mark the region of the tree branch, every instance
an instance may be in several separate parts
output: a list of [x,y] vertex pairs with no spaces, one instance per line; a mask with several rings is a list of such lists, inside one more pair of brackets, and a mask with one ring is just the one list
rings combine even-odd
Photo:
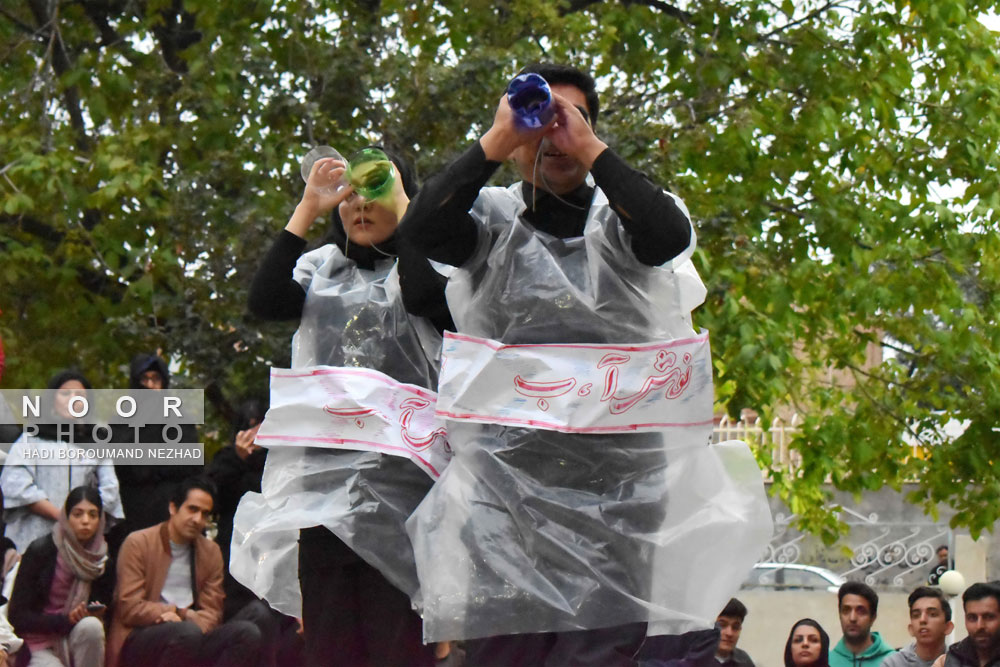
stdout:
[[23,31],[33,36],[40,32],[28,24],[22,21],[4,9],[0,7],[0,14],[6,18]]
[[[65,234],[45,223],[29,216],[14,216],[3,214],[0,218],[0,225],[10,225],[43,241],[51,251],[65,240]],[[74,268],[79,283],[92,293],[107,296],[112,302],[117,303],[124,297],[127,288],[116,280],[102,273],[88,269],[77,264]]]
[[758,38],[758,41],[765,41],[777,34],[795,26],[800,25],[816,17],[835,6],[839,5],[838,0],[829,0],[824,5],[807,14],[799,19],[791,21],[778,27]]
[[[675,6],[661,0],[620,0],[624,6],[637,5],[646,6],[658,10],[667,15],[675,18],[688,25],[693,23],[694,15]],[[564,15],[582,10],[591,5],[597,4],[600,0],[570,0],[566,6],[560,13]]]
[[[49,13],[44,0],[29,0],[29,5],[39,27],[38,32],[43,32],[47,29],[52,45],[52,68],[56,75],[60,78],[72,68],[69,58],[56,21],[56,15]],[[63,91],[63,100],[76,136],[75,144],[79,150],[88,152],[91,144],[90,138],[87,132],[81,109],[79,93],[76,86],[67,86]]]

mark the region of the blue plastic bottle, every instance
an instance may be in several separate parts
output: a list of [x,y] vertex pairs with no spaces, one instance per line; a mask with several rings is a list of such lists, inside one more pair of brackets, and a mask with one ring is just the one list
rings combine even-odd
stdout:
[[516,76],[509,84],[507,90],[508,103],[514,113],[517,123],[527,129],[536,129],[544,126],[551,121],[555,114],[555,108],[552,102],[551,91],[548,84],[543,77],[535,73],[527,73]]

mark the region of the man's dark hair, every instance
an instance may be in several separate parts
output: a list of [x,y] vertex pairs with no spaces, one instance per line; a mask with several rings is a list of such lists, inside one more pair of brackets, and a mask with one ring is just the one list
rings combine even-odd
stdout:
[[865,598],[869,605],[870,613],[873,618],[877,616],[878,596],[876,592],[869,586],[861,582],[853,581],[848,581],[841,586],[838,592],[838,610],[843,601],[843,598],[847,595],[857,595]]
[[726,617],[737,618],[742,622],[745,618],[748,612],[747,608],[742,602],[735,598],[731,598],[722,611],[717,615]]
[[599,100],[594,79],[588,74],[572,66],[550,63],[531,63],[520,70],[519,74],[530,73],[536,73],[543,77],[549,85],[558,84],[566,84],[571,85],[581,90],[585,96],[590,124],[592,128],[596,128],[599,111]]
[[178,509],[184,504],[188,497],[190,491],[195,489],[203,491],[212,497],[214,507],[216,499],[217,489],[214,483],[208,478],[201,476],[184,479],[180,484],[176,486],[170,498],[170,502]]
[[908,606],[911,610],[917,600],[927,597],[937,599],[939,602],[947,622],[952,620],[952,611],[949,603],[944,594],[940,589],[927,586],[921,586],[912,591],[908,598]]
[[963,603],[963,609],[971,601],[978,601],[988,597],[992,597],[996,600],[998,605],[1000,605],[1000,586],[992,582],[986,583],[979,582],[973,584],[967,588],[962,597]]

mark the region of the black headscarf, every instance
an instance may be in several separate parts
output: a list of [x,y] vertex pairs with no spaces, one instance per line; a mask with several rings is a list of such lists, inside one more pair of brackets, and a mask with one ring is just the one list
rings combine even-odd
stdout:
[[[331,211],[331,224],[328,232],[323,238],[321,245],[333,243],[338,247],[345,256],[357,262],[358,266],[369,270],[375,267],[375,262],[389,255],[394,256],[398,255],[395,232],[390,238],[374,247],[356,245],[347,238],[337,206]],[[373,145],[367,147],[383,151],[395,167],[402,182],[403,190],[411,200],[416,194],[418,189],[414,172],[411,166],[400,156],[380,146]]]
[[812,627],[818,630],[821,640],[821,650],[818,660],[809,667],[829,667],[829,656],[830,640],[828,635],[818,622],[809,618],[803,618],[795,623],[792,628],[785,646],[784,659],[785,667],[796,667],[792,657],[792,638],[797,628],[804,625]]
[[[58,390],[67,382],[75,380],[81,383],[87,391],[91,390],[92,386],[86,377],[81,373],[72,369],[65,369],[51,377],[47,385],[48,390]],[[66,428],[58,429],[58,420],[51,423],[38,424],[38,437],[52,441],[70,441]],[[72,443],[88,443],[93,442],[91,434],[91,425],[75,423],[73,426]]]

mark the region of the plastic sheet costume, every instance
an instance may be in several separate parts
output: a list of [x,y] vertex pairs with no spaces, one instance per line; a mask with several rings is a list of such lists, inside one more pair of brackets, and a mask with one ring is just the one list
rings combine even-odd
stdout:
[[[552,400],[539,399],[540,418],[555,412],[558,402],[594,401],[590,381],[571,392],[548,378],[515,376],[526,401],[516,400],[487,416],[474,410],[449,410],[448,438],[455,457],[408,523],[422,588],[426,641],[599,628],[649,621],[651,634],[708,628],[770,538],[772,526],[759,470],[744,443],[709,446],[712,432],[711,383],[705,338],[699,390],[709,398],[687,408],[685,423],[582,429],[517,418],[516,413],[534,400],[531,388],[553,387]],[[450,277],[447,296],[459,333],[503,343],[480,342],[497,350],[491,362],[514,373],[529,367],[524,346],[558,343],[569,364],[578,364],[572,348],[588,349],[597,344],[641,344],[699,338],[691,326],[690,311],[704,300],[705,290],[689,260],[694,245],[663,267],[646,267],[633,257],[628,238],[602,191],[596,189],[583,237],[560,239],[538,231],[519,216],[525,207],[518,184],[508,188],[483,188],[470,214],[479,225],[478,246],[472,258]],[[480,381],[493,371],[458,355],[460,338],[445,339],[438,414],[446,397],[445,375],[459,367],[466,380],[457,381],[448,405],[488,398],[493,389]],[[617,372],[607,371],[606,398],[619,390]],[[648,392],[661,378],[635,391]]]
[[[262,494],[245,494],[235,516],[230,568],[233,576],[284,614],[301,616],[301,599],[298,577],[298,533],[301,528],[325,526],[403,592],[415,596],[418,586],[410,544],[403,524],[434,481],[408,459],[372,452],[335,449],[276,446],[270,449],[262,480]],[[408,315],[403,308],[394,259],[379,261],[373,271],[360,268],[331,243],[300,257],[293,276],[307,292],[301,323],[293,339],[292,368],[321,365],[366,368],[380,371],[402,382],[433,388],[436,381],[435,359],[441,338],[427,322]]]

